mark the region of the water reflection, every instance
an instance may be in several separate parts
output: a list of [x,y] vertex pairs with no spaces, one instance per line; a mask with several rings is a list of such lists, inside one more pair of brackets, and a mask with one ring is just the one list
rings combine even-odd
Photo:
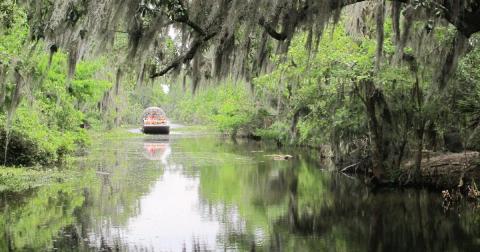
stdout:
[[[443,212],[438,195],[423,191],[392,191],[372,192],[357,180],[323,169],[322,161],[310,158],[315,154],[297,149],[279,150],[270,145],[252,142],[232,142],[214,137],[156,138],[105,141],[96,145],[90,156],[78,163],[79,169],[93,170],[80,180],[43,188],[20,197],[21,201],[11,197],[4,197],[1,206],[0,225],[4,226],[0,251],[19,250],[57,250],[95,251],[104,250],[157,251],[258,250],[263,251],[478,251],[480,247],[480,215],[475,209],[462,207],[456,212]],[[275,161],[266,155],[280,152],[294,154],[295,159],[287,161]]]

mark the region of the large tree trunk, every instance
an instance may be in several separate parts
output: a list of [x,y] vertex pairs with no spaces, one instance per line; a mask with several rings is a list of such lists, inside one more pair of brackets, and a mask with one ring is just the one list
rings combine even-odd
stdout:
[[425,127],[425,123],[423,122],[421,122],[421,124],[417,130],[417,151],[415,159],[415,177],[418,178],[421,174],[421,166],[423,155],[423,143]]
[[114,90],[114,94],[117,101],[115,103],[115,114],[114,123],[116,127],[120,126],[121,118],[119,114],[120,114],[120,108],[118,102],[120,91],[121,82],[123,77],[123,72],[121,68],[119,68],[117,69],[115,85]]
[[365,99],[365,103],[367,114],[369,131],[370,133],[370,138],[372,146],[372,171],[374,179],[378,181],[383,180],[384,170],[383,158],[384,154],[383,137],[381,126],[378,121],[376,114],[375,99],[375,95],[376,89],[372,80],[367,80],[362,83],[364,85]]
[[0,63],[0,108],[3,107],[5,101],[6,95],[6,82],[5,77],[6,79],[6,74],[7,66]]

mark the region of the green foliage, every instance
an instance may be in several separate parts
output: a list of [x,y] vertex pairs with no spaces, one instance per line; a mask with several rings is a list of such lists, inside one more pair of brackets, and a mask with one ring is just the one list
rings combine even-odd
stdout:
[[263,75],[254,80],[256,91],[266,110],[276,110],[278,122],[264,130],[259,130],[260,135],[279,135],[279,140],[288,140],[291,122],[296,114],[303,110],[302,114],[298,115],[297,132],[297,139],[290,139],[300,144],[315,145],[327,142],[335,132],[346,136],[362,134],[365,130],[360,102],[353,94],[352,80],[362,78],[372,67],[374,52],[374,43],[367,41],[357,44],[354,40],[347,36],[341,27],[336,27],[331,36],[324,39],[320,42],[318,53],[306,51],[304,46],[307,39],[307,34],[301,34],[295,37],[286,58],[273,59],[278,68],[271,73]]
[[289,135],[290,130],[289,126],[285,123],[280,121],[276,121],[269,127],[265,129],[262,128],[256,129],[255,134],[263,138],[263,139],[267,139],[274,140],[280,143],[287,143],[290,138],[290,133]]
[[153,106],[165,108],[167,104],[166,99],[166,95],[163,89],[166,84],[161,84],[157,82],[150,85],[146,85],[137,87],[131,87],[125,88],[128,94],[127,103],[127,108],[122,116],[125,123],[132,125],[138,126],[141,121],[144,109]]
[[[0,80],[0,86],[5,88],[5,102],[0,104],[0,147],[2,163],[10,165],[34,165],[38,164],[47,165],[61,160],[67,155],[71,154],[80,147],[86,146],[89,142],[87,134],[80,126],[89,120],[89,116],[96,113],[97,103],[102,98],[105,91],[111,87],[110,82],[97,78],[97,73],[102,70],[105,63],[104,59],[80,61],[77,65],[77,71],[71,82],[71,87],[67,85],[67,54],[59,50],[52,58],[43,48],[43,42],[31,42],[28,37],[29,29],[24,11],[15,4],[10,2],[9,8],[13,11],[9,12],[10,25],[0,31],[0,62],[4,72],[4,79]],[[20,99],[16,101],[15,93],[18,85],[21,85],[20,94]],[[2,17],[6,18],[3,10],[8,1],[1,4]],[[5,147],[7,147],[7,160],[4,160]],[[15,75],[18,75],[21,81],[17,82]],[[9,142],[7,146],[7,134]]]
[[451,89],[451,93],[456,94],[460,96],[457,101],[459,109],[464,116],[468,127],[473,131],[467,131],[472,133],[467,142],[467,147],[476,150],[480,150],[480,86],[479,82],[480,78],[480,71],[478,67],[480,63],[480,38],[478,35],[471,38],[472,47],[471,51],[460,61],[456,74],[456,78],[460,85],[456,85]]
[[[29,87],[34,96],[22,101],[13,118],[11,129],[14,136],[11,147],[15,147],[16,141],[29,143],[32,148],[12,150],[7,155],[13,158],[11,164],[24,165],[32,165],[36,163],[47,164],[58,161],[64,156],[73,153],[77,148],[86,146],[89,141],[85,130],[79,126],[87,120],[85,111],[93,111],[96,107],[96,101],[111,84],[105,81],[98,81],[94,79],[94,75],[99,69],[101,62],[83,62],[79,64],[79,71],[72,81],[72,90],[66,89],[66,55],[60,52],[54,55],[51,65],[48,69],[48,57],[46,53],[38,52],[33,60],[38,60],[37,68],[32,69],[34,77],[32,83],[43,81],[41,85]],[[32,156],[28,162],[24,159],[14,159],[20,155]],[[2,128],[7,130],[6,119],[4,115],[2,122]],[[2,138],[2,143],[5,143],[5,138]]]
[[[459,90],[464,98],[459,102],[462,110],[463,111],[472,115],[476,113],[480,113],[480,105],[479,101],[480,95],[480,85],[478,85],[478,80],[480,80],[480,69],[477,67],[480,62],[480,36],[475,36],[471,39],[472,45],[472,50],[460,61],[459,66],[456,73],[456,77],[458,81],[463,85]],[[476,115],[480,117],[480,114]]]
[[[7,159],[6,164],[11,165],[19,165],[30,166],[38,164],[47,165],[63,160],[65,156],[74,152],[78,146],[85,146],[89,140],[84,130],[80,129],[76,131],[60,131],[50,127],[41,120],[42,114],[34,110],[33,111],[26,107],[21,106],[18,110],[9,132],[10,137],[8,146]],[[1,122],[0,141],[1,141],[0,150],[3,154],[5,151],[5,146],[6,134],[5,125]]]
[[0,24],[2,24],[1,28],[2,27],[4,27],[8,28],[12,25],[14,17],[13,17],[15,9],[14,8],[13,2],[10,0],[5,0],[0,3]]
[[[72,82],[72,89],[71,94],[76,100],[79,108],[86,106],[96,106],[95,102],[101,100],[104,91],[112,87],[112,85],[109,81],[95,78],[95,74],[100,71],[101,71],[102,67],[106,62],[106,60],[102,58],[90,61],[83,61],[78,64],[76,70],[74,78]],[[65,59],[61,59],[62,61]]]
[[214,125],[218,129],[223,132],[228,133],[235,134],[240,131],[249,131],[256,116],[254,104],[244,83],[238,83],[236,84],[229,82],[215,86],[209,86],[202,89],[194,96],[187,94],[181,94],[177,84],[176,90],[173,90],[169,96],[169,103],[171,107],[168,109],[170,116],[179,121],[190,123],[201,123]]
[[0,62],[4,63],[8,63],[10,59],[17,56],[22,54],[23,44],[26,42],[29,31],[29,28],[27,24],[26,15],[18,6],[16,6],[12,0],[5,0],[0,3]]

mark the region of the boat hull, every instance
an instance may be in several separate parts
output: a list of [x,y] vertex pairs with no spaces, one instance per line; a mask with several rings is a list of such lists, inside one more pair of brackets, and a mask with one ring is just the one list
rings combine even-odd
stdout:
[[169,134],[170,128],[170,126],[166,125],[144,125],[142,129],[143,133],[146,134],[162,134],[164,135]]

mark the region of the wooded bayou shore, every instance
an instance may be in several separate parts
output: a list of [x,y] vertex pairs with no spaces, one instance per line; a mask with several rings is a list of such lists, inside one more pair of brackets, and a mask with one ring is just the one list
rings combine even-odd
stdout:
[[[475,185],[480,137],[480,42],[478,21],[474,18],[480,7],[477,1],[462,3],[447,1],[430,1],[426,4],[419,1],[366,2],[348,1],[299,1],[306,5],[283,1],[237,1],[237,6],[228,1],[216,8],[208,8],[209,4],[189,5],[179,0],[145,4],[130,0],[130,5],[120,6],[110,3],[100,8],[94,0],[65,4],[40,1],[37,5],[42,11],[21,1],[5,0],[0,5],[0,154],[4,165],[52,165],[88,146],[88,128],[101,131],[138,123],[143,108],[154,105],[163,107],[171,119],[192,124],[206,124],[234,137],[242,135],[288,145],[308,146],[321,149],[317,155],[332,156],[340,169],[352,167],[344,171],[361,170],[372,184],[401,186],[438,184],[438,188]],[[170,29],[177,31],[177,36],[168,36]]]

